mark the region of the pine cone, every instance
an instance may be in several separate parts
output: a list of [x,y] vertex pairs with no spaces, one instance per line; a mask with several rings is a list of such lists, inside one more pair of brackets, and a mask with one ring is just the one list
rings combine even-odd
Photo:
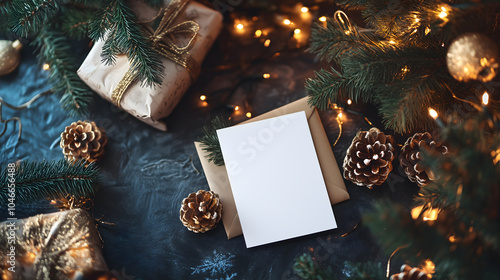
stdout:
[[107,143],[107,138],[104,131],[96,126],[95,122],[81,121],[77,121],[66,127],[65,130],[61,135],[60,147],[63,149],[63,154],[67,160],[72,161],[83,159],[90,163],[99,160],[104,154],[104,147]]
[[392,161],[395,157],[394,150],[394,140],[392,136],[387,136],[377,128],[372,128],[368,131],[361,131],[356,135],[347,151],[343,164],[344,172],[344,177],[358,185],[367,187],[372,189],[374,185],[380,185],[385,181],[392,169]]
[[192,193],[182,201],[180,212],[180,219],[184,225],[191,231],[198,233],[203,233],[216,227],[216,224],[220,221],[222,213],[222,205],[220,202],[218,194],[211,191],[200,190],[196,193]]
[[417,133],[412,137],[408,139],[402,149],[399,159],[400,163],[411,182],[416,182],[420,186],[424,186],[434,179],[433,173],[424,168],[421,163],[422,157],[420,152],[422,149],[443,154],[446,154],[448,151],[447,147],[435,141],[432,137],[430,133],[426,132],[424,133]]
[[397,274],[392,275],[389,280],[428,280],[432,278],[426,273],[422,270],[418,268],[412,268],[411,266],[404,264],[401,268],[401,272]]

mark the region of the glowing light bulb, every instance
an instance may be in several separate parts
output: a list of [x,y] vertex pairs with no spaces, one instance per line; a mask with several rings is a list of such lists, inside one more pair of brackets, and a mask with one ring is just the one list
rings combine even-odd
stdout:
[[286,25],[290,25],[291,23],[292,22],[288,19],[286,19],[282,22]]
[[256,30],[255,33],[255,37],[260,37],[262,34],[262,30]]
[[397,43],[393,40],[390,40],[389,43],[391,44],[395,44]]
[[272,40],[268,39],[264,42],[264,46],[267,47],[269,47],[271,42],[271,41]]
[[482,96],[482,101],[485,106],[488,105],[489,101],[489,95],[486,91]]
[[428,111],[429,109],[429,114],[433,119],[437,119],[438,118],[438,114],[437,111],[433,110],[435,109],[429,108]]
[[440,11],[439,16],[442,20],[443,19],[448,16],[446,8],[443,6],[441,8],[441,13]]
[[50,65],[46,63],[43,65],[43,70],[47,71],[48,70],[50,69]]
[[295,29],[294,32],[294,34],[300,34],[301,33],[301,29]]
[[348,99],[347,102],[348,105],[351,105],[352,104],[352,100],[350,99]]
[[251,112],[247,112],[246,115],[248,118],[251,118],[252,116]]
[[422,270],[428,274],[432,274],[435,273],[435,264],[429,259],[427,259],[424,263],[423,267],[422,265]]
[[244,25],[240,23],[236,25],[236,28],[240,30],[243,30],[244,26]]
[[240,109],[239,106],[235,106],[234,110],[237,111]]
[[205,95],[201,95],[200,98],[201,101],[205,101],[206,100],[206,96]]
[[264,79],[268,79],[272,76],[268,73],[264,73],[263,76]]
[[306,7],[302,7],[301,10],[302,13],[306,13],[310,10]]
[[341,111],[339,114],[338,112],[338,118],[342,118],[343,114]]
[[326,22],[327,18],[325,16],[321,16],[319,19],[320,22]]

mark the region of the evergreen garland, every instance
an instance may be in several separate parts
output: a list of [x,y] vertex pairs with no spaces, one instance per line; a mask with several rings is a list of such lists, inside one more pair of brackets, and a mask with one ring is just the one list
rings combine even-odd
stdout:
[[[348,19],[328,18],[326,28],[317,23],[311,32],[311,44],[309,50],[320,58],[337,65],[337,69],[317,71],[316,77],[306,80],[306,88],[310,96],[310,103],[321,109],[327,109],[332,103],[345,101],[349,98],[355,101],[371,102],[377,106],[386,127],[401,133],[411,132],[417,127],[427,129],[433,124],[427,116],[427,109],[431,107],[437,110],[444,109],[460,102],[454,99],[452,94],[464,98],[476,94],[475,90],[483,85],[477,81],[472,81],[466,84],[458,82],[449,74],[446,63],[447,48],[456,37],[467,32],[478,32],[494,38],[499,31],[500,19],[496,14],[500,8],[500,4],[489,1],[482,3],[466,3],[469,1],[450,1],[457,4],[435,0],[423,1],[419,0],[395,1],[391,4],[386,1],[370,0],[342,0],[337,3],[347,9],[361,9],[368,28],[361,28],[353,24],[349,26]],[[438,16],[442,7],[448,7],[446,20]]]
[[[405,246],[398,254],[412,266],[417,266],[429,258],[435,265],[435,273],[432,279],[500,279],[500,271],[498,265],[500,258],[500,190],[498,186],[500,179],[500,123],[498,117],[486,110],[482,110],[473,117],[463,122],[458,122],[456,116],[448,119],[448,123],[442,132],[442,139],[446,142],[450,152],[444,155],[430,151],[422,151],[424,163],[434,174],[436,179],[420,189],[419,194],[414,200],[416,206],[423,206],[422,210],[418,217],[412,217],[408,209],[387,199],[375,203],[374,208],[364,215],[365,223],[376,237],[388,256],[398,248]],[[382,274],[386,270],[381,266],[377,277],[373,265],[355,264],[356,270],[364,276],[358,279],[387,279]],[[310,264],[300,266],[313,269],[302,269],[303,279],[317,279],[307,277],[321,273],[321,269]],[[426,211],[431,209],[438,210],[436,220],[425,220]],[[306,259],[298,259],[303,263]]]
[[2,168],[0,175],[0,201],[4,202],[8,201],[9,195],[9,182],[13,183],[11,174],[14,174],[15,194],[15,198],[16,204],[21,203],[30,203],[44,198],[51,199],[58,199],[70,195],[76,197],[86,197],[92,194],[96,191],[96,185],[99,175],[99,169],[93,162],[86,166],[87,162],[81,161],[70,163],[63,159],[56,161],[28,162],[22,162],[16,167],[14,172],[9,172],[8,168]]

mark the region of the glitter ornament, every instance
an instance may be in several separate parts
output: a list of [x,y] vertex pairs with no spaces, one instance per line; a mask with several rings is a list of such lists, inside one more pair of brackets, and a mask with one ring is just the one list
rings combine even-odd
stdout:
[[496,75],[499,65],[498,52],[498,48],[494,42],[484,34],[476,33],[467,33],[460,36],[453,41],[450,46],[447,53],[447,65],[450,73],[456,80],[466,82],[470,80],[477,80],[483,82],[491,81]]
[[17,40],[13,42],[6,40],[0,40],[0,76],[9,74],[15,70],[18,66],[20,62],[20,51],[22,47],[21,41]]

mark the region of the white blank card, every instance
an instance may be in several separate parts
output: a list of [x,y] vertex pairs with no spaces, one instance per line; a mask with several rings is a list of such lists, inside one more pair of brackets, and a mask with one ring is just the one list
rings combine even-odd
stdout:
[[332,229],[337,227],[309,128],[305,112],[300,112],[218,130],[218,135],[231,187],[242,228],[247,248],[297,237]]

